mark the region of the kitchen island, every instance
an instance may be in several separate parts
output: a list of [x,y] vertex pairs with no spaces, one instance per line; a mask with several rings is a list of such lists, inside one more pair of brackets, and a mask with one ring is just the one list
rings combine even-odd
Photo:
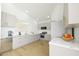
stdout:
[[49,55],[52,56],[79,56],[79,42],[75,42],[74,40],[69,42],[65,41],[61,38],[56,38],[52,39],[49,43]]

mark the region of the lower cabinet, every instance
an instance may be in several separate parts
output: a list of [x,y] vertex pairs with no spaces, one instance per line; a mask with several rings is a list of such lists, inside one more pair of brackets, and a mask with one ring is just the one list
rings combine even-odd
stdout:
[[65,41],[60,39],[56,40],[57,39],[51,39],[53,40],[49,42],[49,56],[79,56],[79,46],[78,48],[79,44],[78,43],[72,42],[65,42]]
[[23,36],[18,36],[13,38],[13,49],[15,49],[21,47],[25,45],[33,42],[34,41],[39,40],[39,35],[25,35]]

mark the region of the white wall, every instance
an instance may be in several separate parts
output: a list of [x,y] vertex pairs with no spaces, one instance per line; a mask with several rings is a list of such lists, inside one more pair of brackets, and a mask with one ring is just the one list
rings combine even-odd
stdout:
[[64,8],[64,4],[63,3],[61,4],[57,4],[55,7],[53,12],[52,13],[51,17],[53,21],[56,21],[63,20],[63,14]]

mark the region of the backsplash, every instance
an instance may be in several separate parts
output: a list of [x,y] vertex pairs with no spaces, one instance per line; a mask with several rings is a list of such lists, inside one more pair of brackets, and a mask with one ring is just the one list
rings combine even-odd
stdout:
[[75,35],[74,33],[75,37],[75,41],[79,42],[79,27],[75,28]]

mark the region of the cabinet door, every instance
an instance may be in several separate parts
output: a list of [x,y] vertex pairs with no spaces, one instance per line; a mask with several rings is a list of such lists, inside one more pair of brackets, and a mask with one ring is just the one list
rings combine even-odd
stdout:
[[7,18],[7,13],[1,12],[1,26],[3,27],[7,27],[8,25],[6,18]]
[[6,18],[8,25],[8,26],[15,27],[16,23],[16,19],[17,21],[16,16],[12,15],[8,13],[7,12],[7,17]]
[[11,26],[9,27],[14,27],[16,23],[16,19],[17,20],[15,16],[8,13],[2,12],[0,13],[2,13],[1,18],[1,25],[2,27],[6,27]]
[[68,16],[69,24],[75,24],[79,23],[79,3],[71,3],[69,4],[68,5]]

